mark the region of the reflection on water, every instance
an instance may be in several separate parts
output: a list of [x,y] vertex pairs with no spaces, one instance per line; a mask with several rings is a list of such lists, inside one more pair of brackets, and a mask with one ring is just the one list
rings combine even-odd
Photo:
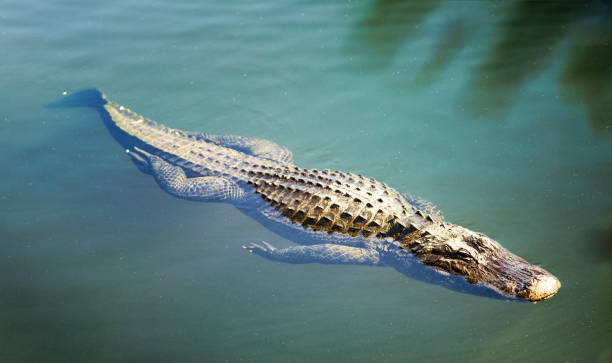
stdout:
[[[465,101],[472,115],[492,119],[503,115],[513,103],[521,87],[540,72],[552,66],[562,47],[563,42],[569,40],[571,44],[567,55],[562,56],[562,87],[571,100],[585,107],[593,129],[597,132],[609,134],[612,124],[610,117],[612,112],[612,19],[610,6],[598,0],[570,1],[519,1],[502,5],[483,2],[479,6],[492,8],[491,12],[506,13],[491,31],[497,36],[482,57],[472,61],[478,65],[472,70]],[[358,23],[349,44],[353,44],[350,51],[360,48],[369,52],[362,57],[362,62],[374,69],[388,65],[396,51],[427,21],[430,15],[443,4],[439,1],[422,2],[412,1],[387,1],[379,0],[374,2],[368,15]],[[417,83],[423,85],[433,82],[436,74],[442,71],[468,42],[477,42],[481,40],[470,39],[468,20],[460,18],[448,21],[439,33],[436,49],[416,75]],[[445,6],[460,7],[460,3],[446,1]]]
[[592,238],[594,247],[593,250],[595,256],[599,262],[604,262],[612,261],[612,216],[608,218],[608,219],[606,224],[603,229],[597,230],[594,232]]
[[569,97],[577,103],[586,106],[592,127],[599,133],[609,133],[612,125],[612,7],[609,12],[605,13],[598,19],[590,24],[574,39],[568,56],[564,66],[561,80]]
[[469,36],[470,29],[462,20],[457,20],[444,27],[441,34],[434,53],[426,62],[417,76],[416,83],[423,85],[429,84],[438,73],[443,70],[446,65],[451,62],[453,58],[467,43]]
[[364,48],[363,42],[369,53],[368,57],[360,58],[366,62],[365,66],[371,68],[385,67],[401,45],[410,38],[427,18],[440,4],[440,0],[422,1],[382,0],[375,0],[372,5],[367,17],[358,23],[349,42],[349,53]]
[[[0,188],[0,362],[82,361],[378,362],[611,361],[612,290],[611,219],[612,145],[591,134],[609,135],[611,7],[600,0],[540,5],[514,1],[384,1],[298,2],[279,6],[279,1],[240,2],[148,1],[79,2],[31,0],[6,2],[0,20],[1,69],[5,85],[0,112],[3,175]],[[439,205],[449,220],[488,234],[510,250],[557,274],[564,285],[557,296],[538,305],[513,303],[464,294],[404,276],[393,269],[346,266],[276,264],[246,253],[240,245],[263,240],[285,247],[290,243],[229,206],[186,202],[164,194],[152,178],[137,171],[92,110],[42,108],[63,92],[96,86],[145,116],[179,129],[262,137],[284,144],[294,152],[297,166],[347,170],[372,176],[404,192],[420,195]],[[491,92],[488,107],[493,122],[473,122],[464,101]],[[494,107],[505,91],[509,102]],[[479,80],[485,72],[491,83]]]
[[558,44],[566,37],[571,29],[571,24],[579,19],[585,8],[584,2],[562,1],[520,1],[510,7],[508,16],[499,25],[497,30],[498,36],[482,61],[473,74],[470,87],[475,92],[471,99],[473,111],[477,114],[489,117],[505,111],[513,102],[521,85],[537,72],[550,65],[550,61]]

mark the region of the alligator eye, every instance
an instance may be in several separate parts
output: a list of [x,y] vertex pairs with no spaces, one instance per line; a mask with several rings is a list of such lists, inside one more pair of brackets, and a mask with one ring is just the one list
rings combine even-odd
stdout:
[[452,249],[447,245],[443,245],[437,246],[432,250],[433,253],[445,255],[449,255],[452,253]]
[[457,257],[465,261],[469,261],[470,260],[475,262],[478,263],[478,261],[466,250],[462,248],[460,248],[456,253]]
[[457,252],[458,254],[462,256],[466,256],[466,255],[471,257],[470,252],[463,248],[459,248]]

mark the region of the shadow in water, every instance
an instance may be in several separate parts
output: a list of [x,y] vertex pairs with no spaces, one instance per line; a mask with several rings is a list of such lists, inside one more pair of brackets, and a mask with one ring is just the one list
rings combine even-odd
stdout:
[[469,37],[469,29],[462,21],[458,20],[451,23],[444,28],[442,32],[441,38],[438,42],[434,53],[427,61],[420,71],[415,81],[419,85],[426,85],[430,84],[434,77],[439,73],[452,61],[454,56],[466,45]]
[[472,295],[504,301],[508,301],[520,303],[528,303],[528,301],[501,294],[492,289],[481,284],[471,284],[463,277],[452,274],[444,274],[437,271],[433,268],[420,263],[417,259],[411,257],[412,263],[399,265],[391,261],[390,266],[407,277],[433,285],[438,285],[453,291],[465,294]]
[[[71,94],[64,94],[63,98],[57,101],[49,103],[44,107],[51,108],[64,108],[83,107],[92,108],[97,111],[105,126],[113,138],[121,145],[124,150],[131,149],[137,147],[150,153],[158,155],[160,151],[136,137],[122,130],[112,119],[108,111],[106,111],[105,106],[108,102],[104,94],[98,89],[91,89],[81,90]],[[140,169],[139,165],[136,161],[132,160],[136,165]]]
[[[502,294],[493,289],[483,285],[469,283],[464,277],[439,271],[432,267],[421,263],[416,256],[409,252],[398,249],[401,259],[396,254],[390,253],[382,256],[384,266],[391,267],[410,278],[430,284],[437,285],[457,292],[506,301],[527,302],[516,298]],[[303,246],[319,245],[327,239],[327,232],[314,232],[299,225],[283,222],[284,218],[262,198],[256,196],[243,204],[237,205],[240,211],[259,223],[268,230],[273,232],[282,237],[295,242]],[[316,261],[309,261],[301,256],[293,259],[282,258],[280,262],[297,264],[310,263],[320,263]],[[346,264],[340,260],[323,262],[327,264]],[[274,260],[274,257],[264,256],[262,257]],[[365,261],[364,265],[371,265]]]
[[548,66],[558,44],[566,38],[575,22],[582,18],[587,7],[588,1],[520,1],[511,6],[509,15],[499,26],[497,39],[487,53],[486,57],[475,70],[468,87],[472,91],[469,101],[470,108],[474,114],[489,118],[504,112],[513,102],[520,87],[530,76]]
[[566,95],[571,100],[586,107],[591,125],[596,132],[609,134],[612,127],[612,9],[587,27],[573,42],[562,72],[561,80]]
[[598,262],[605,263],[612,262],[612,215],[608,219],[607,223],[603,228],[595,230],[591,235],[591,252]]
[[384,0],[376,0],[372,5],[368,16],[358,23],[349,39],[347,47],[347,53],[361,55],[365,51],[368,57],[359,57],[359,64],[373,69],[386,67],[401,45],[405,42],[418,30],[420,26],[442,1],[438,0],[422,1]]
[[[569,100],[585,107],[592,127],[597,133],[610,135],[612,128],[612,32],[612,10],[611,1],[593,0],[570,0],[566,1],[518,1],[503,5],[481,2],[479,6],[495,7],[494,12],[502,13],[501,20],[494,29],[496,36],[491,46],[480,59],[475,59],[476,66],[471,72],[466,88],[464,102],[472,117],[490,119],[502,117],[515,100],[522,86],[532,77],[552,65],[553,58],[563,52],[561,62],[560,86]],[[371,6],[368,15],[358,23],[349,38],[348,53],[356,56],[355,64],[366,65],[371,70],[386,67],[400,47],[409,40],[430,15],[444,4],[448,6],[461,6],[453,2],[444,2],[440,0],[425,2],[389,0],[376,0]],[[436,48],[416,76],[416,84],[420,86],[431,84],[435,77],[448,66],[464,46],[482,41],[471,36],[471,30],[479,26],[460,16],[456,19],[449,19],[446,26],[437,34],[431,35],[438,37]],[[568,41],[567,49],[559,46]]]

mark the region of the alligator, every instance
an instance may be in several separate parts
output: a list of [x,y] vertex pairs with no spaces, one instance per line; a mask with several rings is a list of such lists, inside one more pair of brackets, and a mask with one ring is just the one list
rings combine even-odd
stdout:
[[108,100],[100,90],[88,89],[69,95],[49,105],[53,107],[89,106],[96,109],[110,133],[123,148],[140,171],[152,175],[159,186],[171,195],[187,200],[230,203],[274,232],[298,244],[287,248],[277,248],[267,242],[251,243],[242,247],[253,253],[273,260],[292,263],[354,264],[392,267],[408,276],[463,292],[502,299],[534,302],[550,298],[562,285],[554,275],[510,252],[485,235],[446,221],[434,205],[417,197],[401,193],[375,179],[344,172],[301,168],[293,164],[291,150],[268,140],[231,135],[221,136],[169,128]]

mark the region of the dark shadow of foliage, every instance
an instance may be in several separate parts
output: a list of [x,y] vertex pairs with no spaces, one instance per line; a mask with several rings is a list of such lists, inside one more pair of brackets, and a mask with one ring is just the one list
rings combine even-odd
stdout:
[[513,4],[507,17],[499,26],[499,35],[485,58],[474,72],[469,87],[471,91],[470,108],[475,115],[480,115],[487,118],[504,113],[514,100],[519,88],[530,76],[548,66],[558,44],[566,38],[570,31],[573,24],[582,18],[588,6],[589,1],[521,1]]
[[427,61],[418,74],[415,82],[420,85],[426,85],[431,83],[432,79],[449,64],[460,50],[467,44],[469,36],[469,28],[461,21],[454,21],[445,27],[442,32],[441,39],[438,43],[435,52]]
[[[569,100],[585,107],[592,128],[600,134],[609,135],[612,128],[612,51],[612,0],[520,1],[499,5],[482,2],[482,6],[495,6],[497,11],[508,11],[496,28],[496,38],[482,59],[478,60],[468,82],[464,102],[473,118],[494,119],[504,115],[525,83],[540,71],[548,67],[559,53],[560,45],[570,40],[569,53],[562,61],[561,85]],[[423,2],[417,1],[377,0],[372,4],[368,16],[357,24],[349,39],[348,52],[358,56],[356,64],[365,66],[372,70],[386,67],[400,47],[409,40],[430,15],[444,3],[440,0]],[[470,42],[470,26],[460,18],[449,21],[448,26],[443,28],[435,50],[416,76],[416,84],[422,86],[430,84],[439,73],[452,62],[462,48]]]
[[610,135],[612,126],[612,15],[608,12],[589,25],[572,43],[568,58],[564,65],[561,78],[565,93],[570,100],[582,105],[586,108],[592,127],[597,133]]
[[[359,54],[359,64],[371,69],[383,68],[388,65],[390,60],[399,48],[403,44],[418,30],[429,14],[436,10],[441,1],[437,0],[422,1],[418,0],[378,0],[373,3],[369,12],[370,15],[358,23],[348,41],[347,50],[349,54]],[[363,53],[364,49],[368,52],[365,57]]]
[[603,228],[593,231],[590,236],[591,244],[590,244],[592,248],[590,250],[597,261],[604,263],[612,261],[612,217],[607,219],[607,224]]

